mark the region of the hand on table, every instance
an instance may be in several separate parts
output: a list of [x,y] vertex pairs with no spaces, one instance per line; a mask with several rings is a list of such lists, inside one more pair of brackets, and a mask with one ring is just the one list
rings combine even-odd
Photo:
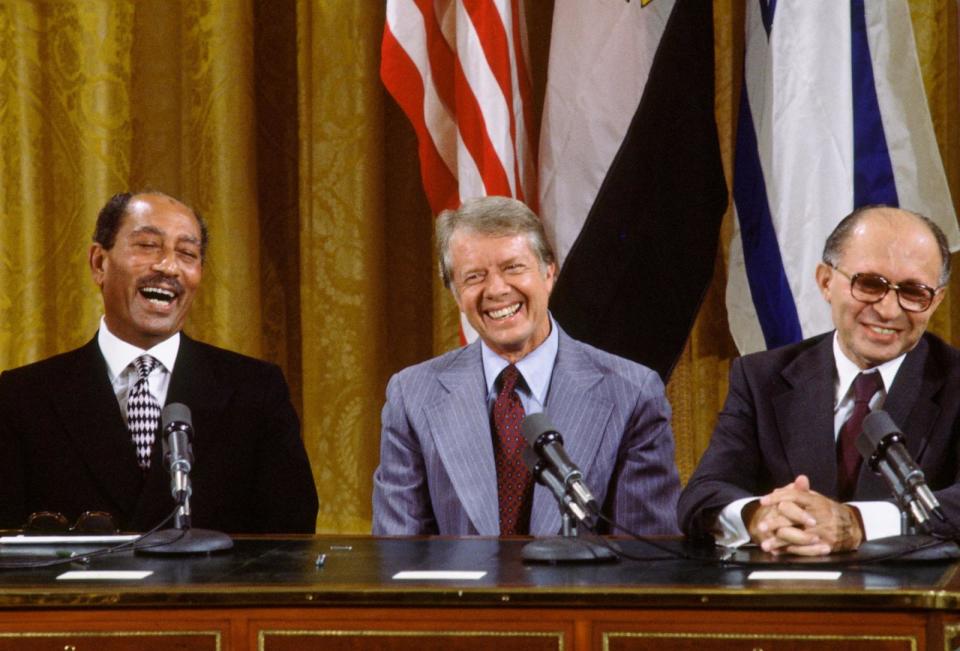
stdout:
[[856,508],[837,502],[810,489],[809,479],[804,475],[799,475],[794,481],[765,495],[758,501],[752,502],[744,508],[744,519],[753,542],[759,544],[763,550],[776,555],[785,553],[811,556],[856,549],[863,540],[862,526]]

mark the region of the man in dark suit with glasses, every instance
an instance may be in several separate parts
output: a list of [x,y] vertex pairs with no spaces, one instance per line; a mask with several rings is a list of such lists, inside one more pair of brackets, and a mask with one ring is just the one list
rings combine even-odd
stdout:
[[866,468],[854,443],[870,410],[883,408],[904,433],[906,449],[919,464],[949,520],[960,523],[957,425],[960,414],[960,352],[926,331],[929,320],[943,299],[951,265],[946,238],[934,222],[913,212],[886,206],[870,206],[858,209],[842,220],[827,240],[816,274],[818,287],[830,307],[835,330],[789,346],[744,356],[732,362],[728,396],[706,451],[681,496],[677,512],[683,531],[693,537],[711,536],[722,544],[737,545],[752,541],[773,554],[821,555],[856,548],[865,540],[901,533],[899,512],[883,479]]

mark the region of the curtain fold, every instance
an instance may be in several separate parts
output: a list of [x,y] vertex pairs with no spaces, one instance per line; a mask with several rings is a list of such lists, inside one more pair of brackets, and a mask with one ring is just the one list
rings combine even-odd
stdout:
[[[413,130],[383,89],[378,74],[384,11],[382,3],[301,0],[0,0],[0,370],[26,363],[78,346],[93,336],[102,308],[88,271],[87,253],[97,212],[113,192],[156,188],[193,204],[209,223],[212,242],[200,293],[186,328],[193,337],[278,363],[287,375],[321,498],[318,531],[352,533],[369,531],[371,476],[378,460],[379,420],[387,380],[392,373],[458,345],[457,309],[436,275],[431,216],[421,189]],[[727,211],[713,281],[667,391],[673,405],[678,467],[686,480],[704,450],[726,393],[728,365],[736,352],[728,333],[723,298],[732,217]],[[911,12],[928,99],[955,205],[960,201],[960,65],[956,0],[912,1]],[[736,0],[714,0],[716,111],[727,180],[731,179],[736,110],[742,78],[744,7]],[[552,9],[550,1],[528,0],[529,47],[537,113],[542,103]],[[933,331],[960,345],[960,282],[953,281],[947,301],[932,321]]]
[[[89,292],[89,272],[84,271],[94,216],[103,195],[129,172],[130,109],[126,90],[130,72],[130,42],[122,36],[129,31],[132,13],[128,4],[38,3],[5,2],[0,7],[0,143],[2,154],[0,173],[0,285],[0,349],[4,352],[0,366],[5,367],[43,357],[85,341],[94,331],[99,310],[96,297]],[[86,38],[85,34],[98,34],[98,39]]]
[[263,349],[260,305],[260,224],[257,199],[256,132],[254,101],[252,4],[248,2],[210,2],[190,0],[184,3],[180,26],[180,108],[182,150],[176,183],[180,195],[205,216],[213,239],[205,264],[203,287],[193,308],[188,326],[205,339],[259,357]]
[[384,264],[387,245],[384,232],[383,151],[383,93],[378,84],[379,40],[383,22],[383,8],[374,3],[318,3],[305,0],[298,2],[300,151],[300,279],[303,385],[303,421],[308,451],[321,497],[318,527],[321,531],[368,531],[370,518],[370,480],[378,454],[379,417],[390,314],[385,310],[390,271]]

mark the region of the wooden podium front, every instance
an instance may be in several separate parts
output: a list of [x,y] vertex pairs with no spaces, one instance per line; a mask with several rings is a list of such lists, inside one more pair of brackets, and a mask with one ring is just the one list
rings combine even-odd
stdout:
[[[498,651],[647,650],[898,650],[952,650],[960,646],[960,581],[953,561],[901,562],[852,565],[737,565],[714,561],[708,552],[691,552],[679,540],[662,540],[669,548],[699,557],[682,559],[642,542],[616,541],[627,553],[645,559],[598,565],[557,566],[524,564],[520,556],[524,540],[465,538],[284,537],[239,539],[233,552],[207,557],[153,558],[123,552],[64,566],[0,571],[0,649],[69,651],[139,649],[311,651],[378,649],[413,651],[494,649]],[[755,570],[840,571],[837,580],[754,580],[749,575]],[[151,571],[143,580],[58,579],[69,570]],[[397,579],[396,574],[408,571],[483,572],[479,579]],[[0,562],[20,552],[0,546]]]

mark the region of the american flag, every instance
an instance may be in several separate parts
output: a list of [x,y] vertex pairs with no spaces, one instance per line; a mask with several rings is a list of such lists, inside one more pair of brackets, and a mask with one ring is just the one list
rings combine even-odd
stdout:
[[458,206],[466,198],[491,195],[511,196],[527,203],[536,211],[536,126],[533,120],[522,0],[386,0],[386,24],[382,46],[381,75],[384,84],[410,120],[417,133],[423,185],[433,213]]

